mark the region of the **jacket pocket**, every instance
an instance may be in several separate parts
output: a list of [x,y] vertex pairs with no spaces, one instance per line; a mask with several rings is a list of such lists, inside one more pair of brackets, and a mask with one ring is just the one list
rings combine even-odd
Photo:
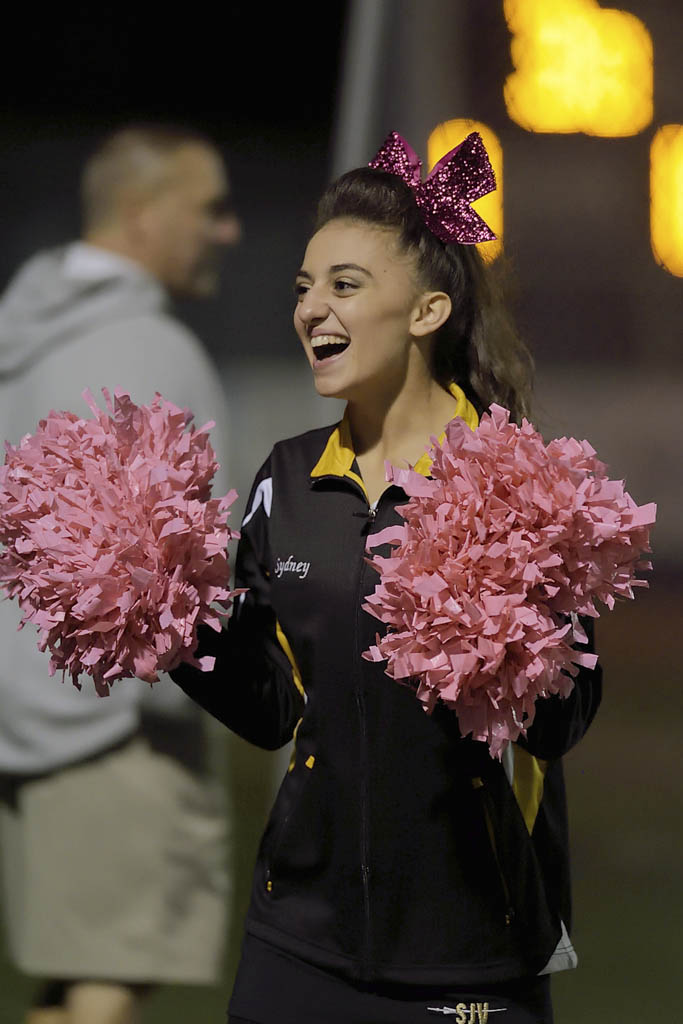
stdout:
[[[303,837],[311,831],[311,823],[302,816],[302,811],[311,788],[315,762],[314,756],[310,755],[304,760],[297,759],[296,763],[292,764],[283,782],[281,790],[272,813],[270,827],[264,843],[263,860],[265,875],[265,888],[268,893],[274,892],[276,882],[289,872],[291,856],[297,850],[296,831],[300,826]],[[285,852],[285,847],[289,852],[289,857]]]
[[499,838],[499,823],[494,801],[483,779],[476,777],[472,779],[472,786],[479,795],[484,820],[498,877],[504,910],[504,916],[505,924],[509,926],[513,923],[516,915],[508,872],[501,856],[502,844]]

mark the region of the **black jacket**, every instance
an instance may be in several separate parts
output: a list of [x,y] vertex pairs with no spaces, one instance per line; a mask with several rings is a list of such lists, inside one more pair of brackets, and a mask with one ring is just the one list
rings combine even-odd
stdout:
[[534,974],[543,971],[570,924],[567,824],[561,756],[584,734],[600,702],[600,670],[581,670],[569,699],[543,699],[525,741],[511,746],[503,764],[491,758],[485,744],[461,737],[454,713],[440,706],[428,717],[410,689],[385,676],[383,666],[361,658],[382,626],[360,606],[379,578],[364,556],[368,533],[401,521],[394,508],[407,500],[403,490],[392,485],[383,494],[372,517],[345,426],[316,430],[276,445],[255,480],[236,557],[236,585],[249,587],[223,635],[202,628],[200,654],[216,654],[216,668],[209,676],[185,666],[172,674],[185,691],[237,733],[261,747],[275,749],[295,736],[295,756],[279,792],[260,847],[246,930],[312,963],[353,977],[423,984],[468,984]]

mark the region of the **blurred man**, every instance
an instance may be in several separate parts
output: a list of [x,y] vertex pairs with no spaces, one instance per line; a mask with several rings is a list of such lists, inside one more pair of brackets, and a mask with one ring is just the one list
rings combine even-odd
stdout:
[[[17,632],[20,611],[8,601],[0,602],[0,760],[4,903],[10,953],[19,969],[44,981],[26,1021],[32,1024],[132,1024],[142,993],[162,982],[213,983],[219,979],[228,904],[224,804],[208,752],[205,725],[196,708],[166,678],[152,689],[135,679],[115,685],[109,698],[97,698],[87,679],[81,691],[48,675],[48,656],[38,651],[33,626]],[[223,467],[226,448],[225,401],[216,370],[197,339],[167,312],[168,293],[206,297],[216,289],[220,250],[237,242],[241,228],[231,208],[226,170],[217,149],[193,132],[145,125],[120,131],[106,140],[85,166],[82,191],[84,227],[82,240],[35,256],[18,272],[0,301],[0,438],[16,443],[54,407],[90,415],[80,394],[87,386],[97,398],[102,387],[126,389],[137,403],[150,403],[155,392],[195,413],[197,426],[213,418],[212,442]],[[226,493],[224,469],[213,493]]]

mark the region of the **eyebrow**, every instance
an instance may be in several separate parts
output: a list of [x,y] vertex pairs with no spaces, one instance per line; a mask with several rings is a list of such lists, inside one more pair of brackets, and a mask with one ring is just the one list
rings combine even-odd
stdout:
[[[369,277],[374,276],[366,268],[354,263],[349,262],[332,265],[328,270],[332,273],[336,273],[347,270],[354,270],[360,272]],[[312,280],[312,276],[308,271],[301,269],[297,272],[297,277],[303,277]]]

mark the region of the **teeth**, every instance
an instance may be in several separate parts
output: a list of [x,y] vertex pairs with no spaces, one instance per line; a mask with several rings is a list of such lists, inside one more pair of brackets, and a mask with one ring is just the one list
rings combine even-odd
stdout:
[[332,357],[340,354],[346,350],[350,344],[350,340],[343,336],[329,334],[331,335],[320,335],[310,338],[316,361],[321,362]]
[[311,338],[311,343],[314,350],[331,345],[344,345],[348,344],[348,339],[340,336],[332,335],[322,335]]

